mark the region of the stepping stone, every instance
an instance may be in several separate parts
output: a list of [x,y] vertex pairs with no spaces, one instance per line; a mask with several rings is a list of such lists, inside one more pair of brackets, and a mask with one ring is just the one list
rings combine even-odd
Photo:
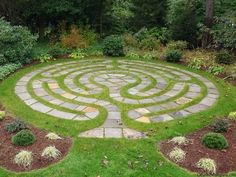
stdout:
[[149,117],[148,117],[142,116],[144,117],[141,117],[137,119],[136,120],[136,121],[146,123],[150,123],[150,121]]
[[122,129],[120,128],[105,128],[105,137],[108,138],[122,138]]

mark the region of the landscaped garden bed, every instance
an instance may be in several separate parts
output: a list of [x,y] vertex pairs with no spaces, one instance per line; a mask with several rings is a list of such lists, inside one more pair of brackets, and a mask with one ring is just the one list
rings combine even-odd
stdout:
[[[176,137],[172,139],[161,142],[158,146],[160,150],[167,158],[176,163],[182,167],[194,172],[202,174],[225,174],[236,170],[236,159],[235,161],[236,153],[236,136],[235,138],[236,130],[236,121],[228,119],[222,119],[214,122],[213,124],[203,128],[185,137]],[[203,160],[204,162],[200,165]]]
[[[59,161],[63,159],[68,153],[72,144],[72,138],[60,137],[53,133],[48,133],[47,131],[36,128],[10,116],[6,115],[2,120],[0,119],[0,166],[9,170],[17,172],[29,171],[46,167]],[[1,111],[2,114],[5,113]]]

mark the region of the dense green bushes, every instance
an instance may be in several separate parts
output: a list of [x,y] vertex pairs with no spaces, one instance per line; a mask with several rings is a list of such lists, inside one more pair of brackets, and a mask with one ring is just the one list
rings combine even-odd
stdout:
[[11,26],[10,23],[2,19],[0,19],[0,65],[2,65],[8,63],[19,63],[23,64],[28,63],[31,61],[31,51],[33,46],[36,41],[37,38],[30,33],[26,28],[19,26]]
[[124,46],[123,41],[121,37],[116,35],[112,35],[107,37],[106,37],[103,42],[103,54],[107,56],[112,56],[116,57],[120,56],[124,56]]
[[223,50],[219,52],[216,56],[216,61],[221,64],[232,64],[234,62],[234,58],[232,54],[231,54],[227,51],[225,50]]
[[220,134],[216,133],[209,133],[205,135],[204,134],[202,141],[203,144],[207,147],[213,149],[217,149],[221,150],[226,148],[227,146],[228,148],[228,143],[224,136]]
[[166,58],[166,61],[171,62],[179,62],[181,60],[182,56],[182,52],[178,50],[169,50],[171,51],[167,51],[165,58]]
[[26,146],[30,145],[34,143],[36,139],[34,135],[31,131],[27,130],[23,130],[19,132],[14,136],[12,138],[12,142],[14,145],[21,146]]
[[0,66],[0,81],[7,77],[8,75],[14,72],[21,67],[23,66],[20,64],[5,64],[7,65]]

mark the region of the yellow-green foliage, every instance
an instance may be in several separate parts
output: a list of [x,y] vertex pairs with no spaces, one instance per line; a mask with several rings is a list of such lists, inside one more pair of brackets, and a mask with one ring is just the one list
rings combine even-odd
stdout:
[[17,165],[25,167],[25,168],[31,165],[33,161],[32,152],[21,150],[23,151],[21,151],[15,156],[14,161]]
[[176,162],[180,162],[184,160],[186,155],[186,153],[181,149],[177,147],[176,147],[169,153],[169,157]]
[[5,111],[0,111],[0,121],[3,120],[6,115]]
[[236,119],[236,112],[232,112],[229,114],[229,118],[232,119]]
[[42,153],[42,157],[44,157],[48,159],[56,159],[60,157],[61,153],[58,149],[55,148],[55,146],[49,146],[45,148]]
[[56,140],[63,139],[61,137],[54,133],[49,133],[46,135],[46,139],[47,138],[51,140]]
[[216,172],[216,164],[214,160],[207,158],[203,158],[199,160],[196,165],[197,165],[198,168],[202,169],[208,173],[211,174],[215,174]]
[[190,142],[189,141],[186,137],[180,136],[176,137],[175,137],[170,140],[170,142],[171,142],[178,145],[186,145]]

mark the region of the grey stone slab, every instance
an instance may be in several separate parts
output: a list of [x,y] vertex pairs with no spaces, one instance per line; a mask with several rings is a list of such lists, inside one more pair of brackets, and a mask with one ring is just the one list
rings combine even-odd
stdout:
[[61,118],[66,119],[72,119],[76,117],[76,114],[66,112],[57,110],[55,109],[53,109],[53,110],[47,113],[48,114],[52,116]]
[[97,111],[93,112],[85,113],[86,116],[92,119],[96,118],[98,116],[99,112]]
[[153,105],[155,106],[150,106],[146,108],[151,112],[156,112],[160,111],[164,109],[162,106],[158,105]]
[[211,106],[216,103],[216,98],[205,97],[200,103],[201,104],[209,106]]
[[122,121],[118,119],[119,120],[115,119],[107,119],[102,126],[102,127],[107,128],[122,128],[123,126],[123,125]]
[[122,138],[122,129],[120,128],[105,128],[105,137],[108,138]]
[[188,112],[195,113],[205,110],[209,107],[206,105],[200,104],[196,104],[198,105],[194,105],[184,109],[188,111]]
[[18,93],[22,93],[27,92],[27,87],[25,86],[16,86],[15,88],[15,92]]
[[133,130],[128,128],[124,128],[123,131],[123,136],[128,139],[137,139],[146,138],[146,135],[144,133]]
[[95,129],[94,129],[84,132],[79,135],[79,137],[83,137],[90,138],[88,137],[93,138],[104,138],[104,128],[97,128]]
[[133,119],[136,119],[141,117],[143,115],[141,114],[140,113],[133,110],[131,110],[128,112],[128,116]]
[[18,93],[20,94],[16,94],[24,101],[25,100],[32,99],[31,95],[28,93]]
[[108,119],[122,120],[121,119],[121,113],[119,112],[108,112],[107,120]]
[[78,105],[71,103],[65,102],[63,103],[59,106],[73,110],[77,110],[75,109],[79,106]]
[[52,110],[53,109],[41,103],[38,102],[30,106],[32,109],[43,113],[46,113]]
[[152,122],[164,122],[169,121],[175,119],[173,117],[168,114],[163,114],[165,115],[161,115],[153,117],[151,119]]
[[37,102],[37,100],[33,99],[29,99],[24,101],[26,105],[30,106],[31,105]]

